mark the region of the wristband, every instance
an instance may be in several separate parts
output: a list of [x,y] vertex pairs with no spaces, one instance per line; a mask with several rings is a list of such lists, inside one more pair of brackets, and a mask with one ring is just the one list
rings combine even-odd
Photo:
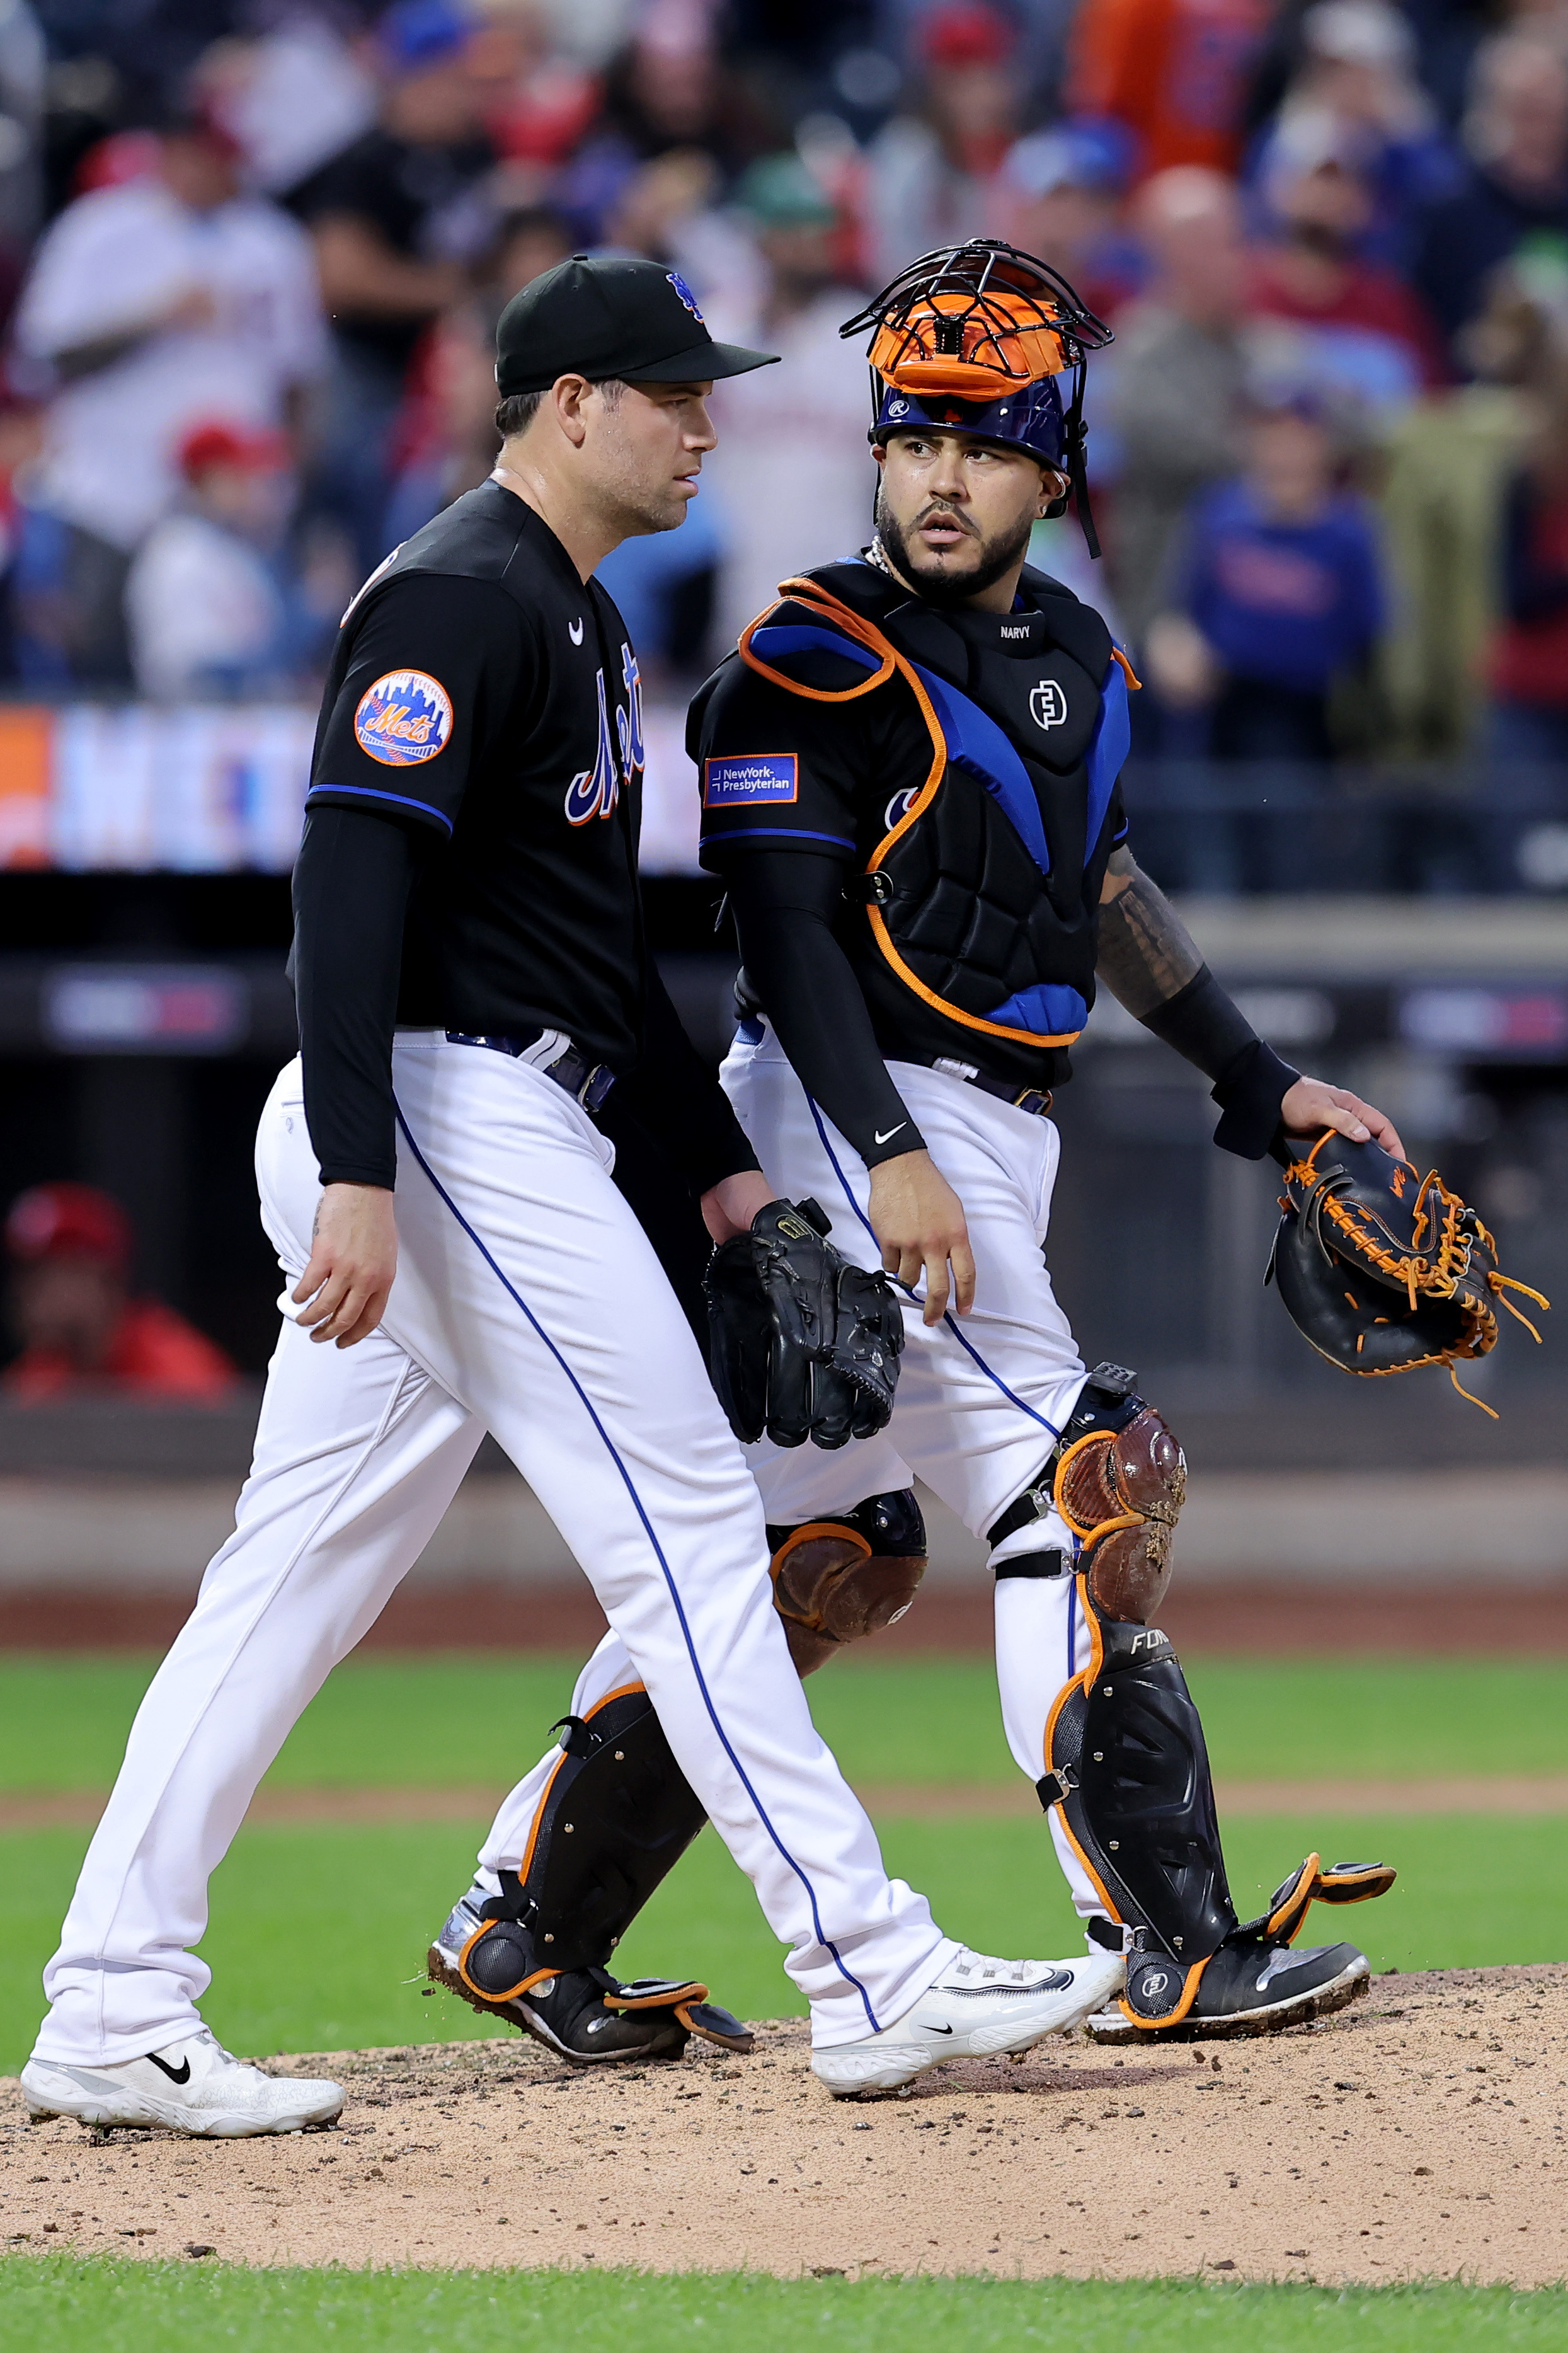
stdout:
[[1260,1039],[1205,965],[1176,995],[1141,1017],[1143,1026],[1214,1081],[1213,1097],[1223,1112],[1213,1138],[1220,1147],[1245,1158],[1261,1159],[1269,1152],[1279,1129],[1281,1098],[1300,1074]]
[[1283,1166],[1287,1157],[1282,1146],[1281,1105],[1283,1097],[1300,1074],[1263,1040],[1255,1039],[1228,1073],[1212,1089],[1212,1095],[1223,1113],[1213,1137],[1219,1147],[1251,1161],[1273,1155]]

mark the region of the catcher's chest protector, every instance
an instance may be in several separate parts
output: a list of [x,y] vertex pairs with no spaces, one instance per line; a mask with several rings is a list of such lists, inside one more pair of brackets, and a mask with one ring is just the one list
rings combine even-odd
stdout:
[[942,612],[911,598],[874,620],[834,593],[858,567],[834,566],[786,585],[788,602],[742,636],[742,659],[777,685],[816,700],[825,654],[839,677],[848,663],[867,673],[863,686],[834,700],[884,690],[895,673],[916,698],[929,742],[924,776],[889,777],[879,839],[861,881],[883,979],[891,976],[936,1010],[979,1035],[1039,1047],[1068,1046],[1081,1030],[1095,992],[1096,910],[1109,847],[1100,837],[1129,738],[1126,676],[1101,619],[1084,607],[1064,603],[1063,614]]

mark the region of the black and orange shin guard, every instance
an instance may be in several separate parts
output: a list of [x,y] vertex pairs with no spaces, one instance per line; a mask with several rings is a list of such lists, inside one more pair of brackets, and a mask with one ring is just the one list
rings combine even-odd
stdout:
[[678,1765],[647,1692],[639,1684],[607,1695],[584,1718],[563,1719],[562,1752],[536,1815],[528,1850],[518,1873],[502,1873],[502,1894],[485,1906],[486,1919],[463,1951],[459,1971],[469,1989],[489,2001],[509,2000],[554,1974],[606,1965],[620,1937],[701,1828],[707,1816]]
[[1394,1883],[1394,1872],[1381,1864],[1342,1864],[1325,1870],[1315,1853],[1289,1876],[1257,1919],[1239,1922],[1227,1883],[1207,1752],[1199,1715],[1169,1638],[1157,1629],[1109,1617],[1095,1599],[1090,1575],[1078,1576],[1078,1599],[1091,1639],[1089,1661],[1059,1694],[1046,1730],[1047,1772],[1037,1786],[1045,1808],[1057,1807],[1068,1839],[1128,1949],[1128,1977],[1120,2007],[1132,2025],[1152,2031],[1178,2027],[1192,2010],[1205,1972],[1220,1951],[1254,1950],[1261,1957],[1295,1940],[1313,1899],[1342,1905],[1381,1894]]

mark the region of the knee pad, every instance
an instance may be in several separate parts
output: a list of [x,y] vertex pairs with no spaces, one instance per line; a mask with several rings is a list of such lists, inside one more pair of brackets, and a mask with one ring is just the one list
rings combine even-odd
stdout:
[[1170,1581],[1172,1535],[1185,1496],[1186,1467],[1182,1449],[1159,1413],[1138,1394],[1132,1372],[1104,1363],[1090,1375],[1052,1453],[1034,1483],[988,1531],[993,1545],[1055,1508],[1079,1545],[1078,1566],[1089,1577],[1094,1599],[1108,1618],[1143,1625],[1156,1613]]
[[911,1489],[871,1497],[850,1512],[793,1527],[769,1526],[775,1607],[784,1621],[792,1656],[803,1678],[828,1661],[842,1645],[878,1632],[907,1614],[924,1573],[928,1550],[923,1519]]
[[464,1948],[458,1969],[471,1989],[490,2001],[509,2000],[557,1972],[605,1966],[617,1941],[704,1824],[705,1812],[674,1757],[651,1701],[641,1685],[606,1697],[584,1718],[563,1718],[563,1753],[544,1793],[521,1871],[501,1873],[502,1894],[484,1906],[484,1924]]

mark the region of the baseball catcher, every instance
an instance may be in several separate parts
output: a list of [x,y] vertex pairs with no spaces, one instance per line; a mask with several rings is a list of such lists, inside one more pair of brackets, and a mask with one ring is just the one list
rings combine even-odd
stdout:
[[[790,1201],[818,1204],[845,1260],[900,1287],[905,1342],[886,1427],[841,1396],[824,1427],[870,1430],[849,1445],[800,1444],[801,1392],[720,1374],[739,1395],[770,1531],[776,1605],[803,1673],[902,1613],[916,1591],[926,1547],[912,1484],[921,1476],[990,1548],[1001,1705],[1012,1756],[1038,1793],[1091,1950],[1127,1955],[1126,1998],[1089,2022],[1104,2037],[1260,2032],[1340,2008],[1366,1988],[1369,1963],[1352,1943],[1298,1948],[1307,1908],[1379,1895],[1394,1877],[1381,1863],[1303,1862],[1257,1917],[1243,1922],[1230,1900],[1200,1718],[1158,1617],[1186,1480],[1180,1444],[1125,1367],[1084,1368],[1042,1258],[1060,1147],[1050,1106],[1100,987],[1211,1082],[1221,1149],[1302,1166],[1313,1142],[1404,1157],[1393,1124],[1354,1094],[1294,1071],[1256,1034],[1131,851],[1120,786],[1134,678],[1100,616],[1025,560],[1034,523],[1083,496],[1083,375],[1109,332],[1049,265],[997,240],[973,239],[914,262],[844,330],[869,335],[876,534],[857,558],[816,565],[788,582],[694,700],[689,740],[702,782],[702,861],[727,890],[742,951],[738,1030],[722,1082],[771,1184]],[[563,1951],[562,1928],[538,1909],[558,1847],[545,1799],[559,1762],[552,1753],[503,1806],[479,1880],[438,1938],[431,1968],[479,2001],[500,1913],[535,1972]],[[616,1893],[595,1911],[600,1942],[568,1949],[599,1967],[695,1810],[668,1769],[629,1828],[573,1834],[572,1873]],[[594,2035],[629,2056],[686,2031],[676,2008],[616,2011]],[[633,1678],[614,1634],[585,1670],[573,1709],[590,1726]],[[513,1984],[499,1968],[489,2002],[529,2027]],[[495,1867],[524,1855],[518,1893]],[[650,1778],[657,1733],[639,1715]]]

